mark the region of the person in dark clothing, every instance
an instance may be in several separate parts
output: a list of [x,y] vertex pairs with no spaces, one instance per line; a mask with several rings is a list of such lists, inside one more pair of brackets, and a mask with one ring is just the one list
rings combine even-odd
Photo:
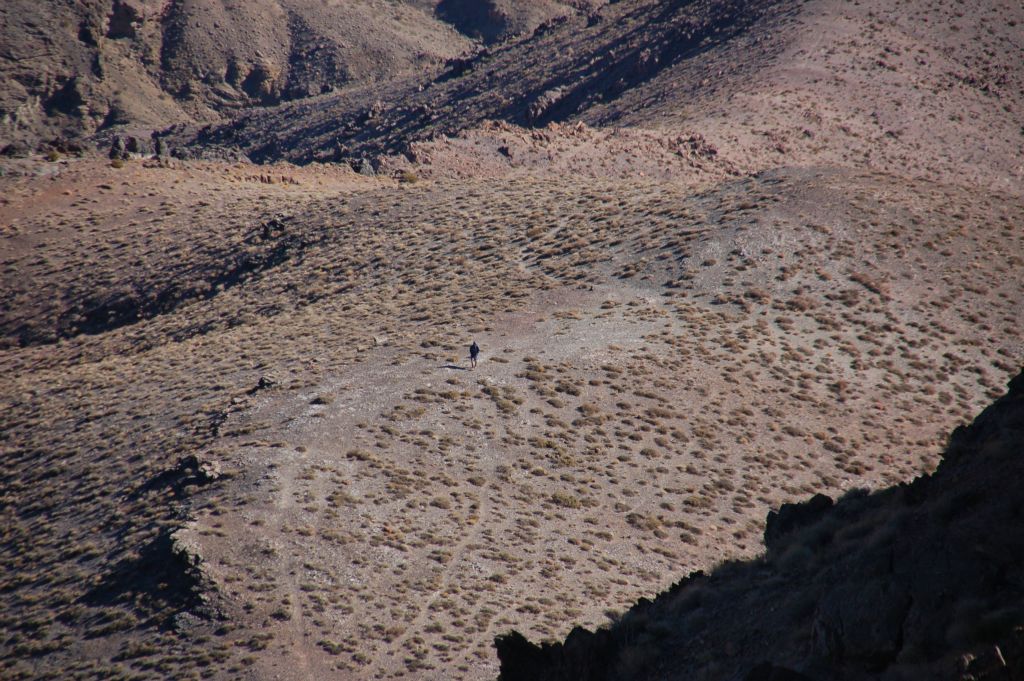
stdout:
[[472,344],[469,349],[471,363],[471,367],[475,368],[477,365],[477,360],[480,350],[478,345],[474,339]]

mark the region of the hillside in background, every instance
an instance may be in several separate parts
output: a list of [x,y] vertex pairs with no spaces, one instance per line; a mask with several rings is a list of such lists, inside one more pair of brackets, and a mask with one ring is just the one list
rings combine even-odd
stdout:
[[82,144],[90,133],[106,130],[160,130],[173,124],[215,120],[242,110],[306,97],[361,84],[385,81],[398,75],[436,72],[447,61],[474,49],[470,36],[492,40],[530,31],[544,21],[585,10],[590,4],[573,5],[545,0],[509,3],[466,3],[430,0],[327,2],[319,0],[260,0],[241,4],[216,0],[94,0],[71,3],[45,3],[14,0],[0,8],[0,150],[14,143],[25,149],[53,142],[59,149]]
[[[432,159],[417,152],[415,143],[474,134],[490,120],[528,128],[580,123],[599,129],[653,130],[672,135],[695,133],[745,172],[783,165],[838,165],[1020,192],[1024,171],[1020,159],[1024,153],[1024,73],[1016,66],[1024,49],[1024,9],[1012,3],[985,3],[969,12],[955,0],[915,3],[811,1],[793,2],[699,0],[695,2],[634,2],[610,4],[585,16],[574,16],[450,66],[431,82],[414,77],[249,114],[229,124],[198,131],[193,153],[210,153],[218,145],[241,151],[254,160],[351,160],[401,155],[429,175]],[[474,152],[513,168],[517,159],[499,151],[505,142],[476,140]]]
[[[1020,3],[868,0],[374,1],[9,3],[0,9],[0,373],[0,677],[7,679],[485,679],[490,678],[1001,679],[1020,677],[1020,395],[1024,348],[1024,251],[1022,21]],[[147,153],[153,130],[172,153]],[[483,348],[476,368],[464,356],[471,341]]]

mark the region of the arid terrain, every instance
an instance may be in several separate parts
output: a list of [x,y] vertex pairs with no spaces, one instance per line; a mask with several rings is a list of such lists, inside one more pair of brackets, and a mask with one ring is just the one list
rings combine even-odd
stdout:
[[[61,44],[64,51],[37,67],[3,54],[4,102],[0,188],[0,446],[0,678],[420,679],[649,678],[1019,678],[1024,661],[1020,538],[1021,385],[947,450],[951,430],[972,421],[1024,367],[1024,74],[1024,9],[1012,3],[903,2],[455,2],[116,3],[56,7],[0,9],[5,47]],[[81,100],[114,106],[105,88],[131,99],[116,116],[37,106],[58,72],[82,85]],[[115,50],[128,82],[84,72],[89,59],[111,60]],[[144,140],[137,152],[106,158],[114,135]],[[833,511],[792,509],[817,494],[838,500]],[[474,339],[483,350],[475,369],[465,355]],[[55,27],[79,32],[75,53]],[[150,132],[171,150],[155,158]]]

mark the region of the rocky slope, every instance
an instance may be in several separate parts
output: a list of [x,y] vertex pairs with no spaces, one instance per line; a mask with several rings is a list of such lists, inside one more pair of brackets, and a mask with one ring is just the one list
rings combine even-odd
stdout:
[[[413,144],[475,134],[490,120],[531,128],[557,123],[695,132],[746,172],[783,165],[820,164],[872,168],[896,174],[1019,192],[1024,172],[1019,159],[1024,152],[1024,74],[1015,66],[1023,48],[1024,9],[1011,3],[985,2],[968,12],[955,0],[897,5],[875,0],[850,5],[836,0],[732,2],[728,0],[665,3],[639,1],[610,4],[583,14],[553,19],[532,33],[452,63],[433,81],[415,77],[245,115],[231,123],[181,135],[177,144],[192,144],[192,153],[208,153],[217,145],[247,154],[252,160],[356,160],[367,156],[378,169],[383,156],[405,155],[421,174],[430,173],[429,161],[420,161]],[[496,150],[501,143],[491,145],[490,162],[510,163]]]
[[77,150],[94,131],[163,129],[173,124],[214,121],[247,109],[289,101],[410,74],[436,74],[445,62],[475,51],[479,41],[496,42],[531,31],[544,22],[594,10],[601,0],[467,3],[456,0],[361,0],[341,2],[314,0],[259,0],[240,4],[223,0],[94,0],[72,3],[43,3],[13,0],[0,7],[0,150],[13,154],[25,153],[41,144],[63,150]]
[[175,123],[215,119],[247,107],[271,104],[435,67],[471,48],[471,41],[434,16],[431,3],[372,0],[338,3],[303,0],[263,0],[238,4],[219,0],[94,0],[82,3],[43,3],[15,0],[0,7],[0,66],[0,148],[16,142],[31,145],[64,136],[79,142],[84,135],[113,127],[162,128]]
[[771,48],[745,32],[755,24],[766,32],[777,25],[791,4],[760,0],[752,3],[729,0],[659,3],[644,0],[606,5],[588,13],[556,17],[526,35],[449,64],[446,70],[429,80],[414,77],[305,102],[239,118],[228,124],[202,129],[194,138],[184,134],[178,144],[192,143],[208,153],[213,144],[240,149],[257,161],[283,158],[303,162],[401,152],[411,142],[439,135],[451,135],[493,119],[530,127],[573,119],[603,101],[614,101],[629,89],[640,88],[662,71],[687,61],[703,62],[714,49],[745,53],[745,60],[756,65]]
[[602,5],[607,4],[607,0],[571,0],[565,3],[554,0],[539,0],[524,2],[517,0],[443,0],[437,4],[437,13],[440,18],[450,23],[465,34],[489,44],[514,36],[531,32],[538,26],[553,19],[566,17],[579,12],[589,13]]
[[768,515],[765,533],[766,554],[753,561],[724,564],[707,574],[694,573],[654,599],[640,602],[607,628],[594,632],[575,628],[563,643],[534,646],[516,632],[496,639],[503,680],[704,679],[744,679],[748,681],[831,679],[1018,679],[1024,677],[1024,523],[1024,500],[1017,485],[1024,471],[1024,376],[1023,372],[1009,383],[1008,392],[967,426],[955,429],[937,471],[908,483],[873,493],[851,491],[835,502],[823,495]]

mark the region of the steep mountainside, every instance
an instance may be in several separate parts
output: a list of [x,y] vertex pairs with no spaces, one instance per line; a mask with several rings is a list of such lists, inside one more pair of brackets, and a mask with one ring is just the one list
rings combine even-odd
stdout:
[[0,151],[14,143],[8,154],[22,153],[42,142],[61,149],[78,147],[90,133],[111,129],[153,130],[180,123],[213,121],[245,109],[275,104],[367,83],[379,83],[404,74],[433,78],[445,62],[477,50],[477,40],[492,43],[532,31],[543,22],[591,12],[605,0],[527,0],[469,3],[456,0],[255,0],[243,3],[220,0],[96,0],[61,3],[12,0],[0,8]]
[[431,82],[415,78],[250,114],[228,125],[201,131],[195,139],[194,151],[208,153],[211,143],[241,150],[257,161],[283,159],[301,162],[408,153],[411,142],[464,134],[491,119],[534,128],[553,122],[695,131],[744,170],[808,163],[861,167],[1017,192],[1024,183],[1024,72],[1016,66],[1024,49],[1024,6],[989,1],[967,12],[956,0],[898,4],[875,0],[851,4],[835,0],[734,2],[729,0],[700,0],[693,2],[622,2],[546,24],[533,34],[456,63]]
[[420,78],[398,79],[381,87],[354,90],[240,118],[232,123],[200,131],[198,145],[224,144],[242,149],[256,160],[286,159],[301,161],[400,151],[410,142],[441,134],[453,134],[491,119],[536,126],[570,119],[598,101],[615,99],[627,90],[641,86],[661,70],[686,59],[703,59],[714,48],[742,51],[753,69],[769,48],[746,38],[745,30],[756,25],[769,32],[792,4],[788,2],[721,0],[663,3],[644,1],[606,5],[588,14],[553,19],[529,34],[455,62],[431,81]]
[[[216,0],[97,2],[55,8],[19,1],[0,10],[0,30],[8,47],[3,57],[3,143],[62,133],[73,136],[112,126],[134,125],[149,129],[214,118],[256,106],[291,100],[291,106],[257,111],[225,126],[177,136],[179,144],[193,139],[194,153],[209,153],[211,144],[239,149],[255,160],[338,160],[408,151],[409,143],[471,130],[488,119],[535,127],[552,122],[699,130],[713,147],[731,154],[746,169],[818,162],[858,165],[951,181],[975,181],[1012,191],[1021,184],[1024,75],[1015,66],[1023,49],[1024,9],[1015,4],[985,3],[968,13],[955,0],[895,5],[877,0],[852,5],[834,0],[734,2],[730,0],[562,4],[539,0],[530,3],[382,2],[328,3],[294,0],[228,5]],[[463,59],[473,44],[441,19],[481,39],[515,38]]]
[[0,149],[10,143],[44,141],[60,135],[76,139],[95,130],[121,125],[152,129],[194,120],[211,120],[249,106],[269,104],[431,68],[472,48],[471,41],[434,16],[431,3],[360,0],[342,2],[315,0],[260,0],[239,3],[222,0],[94,0],[71,3],[47,3],[13,0],[0,7],[0,116]]

